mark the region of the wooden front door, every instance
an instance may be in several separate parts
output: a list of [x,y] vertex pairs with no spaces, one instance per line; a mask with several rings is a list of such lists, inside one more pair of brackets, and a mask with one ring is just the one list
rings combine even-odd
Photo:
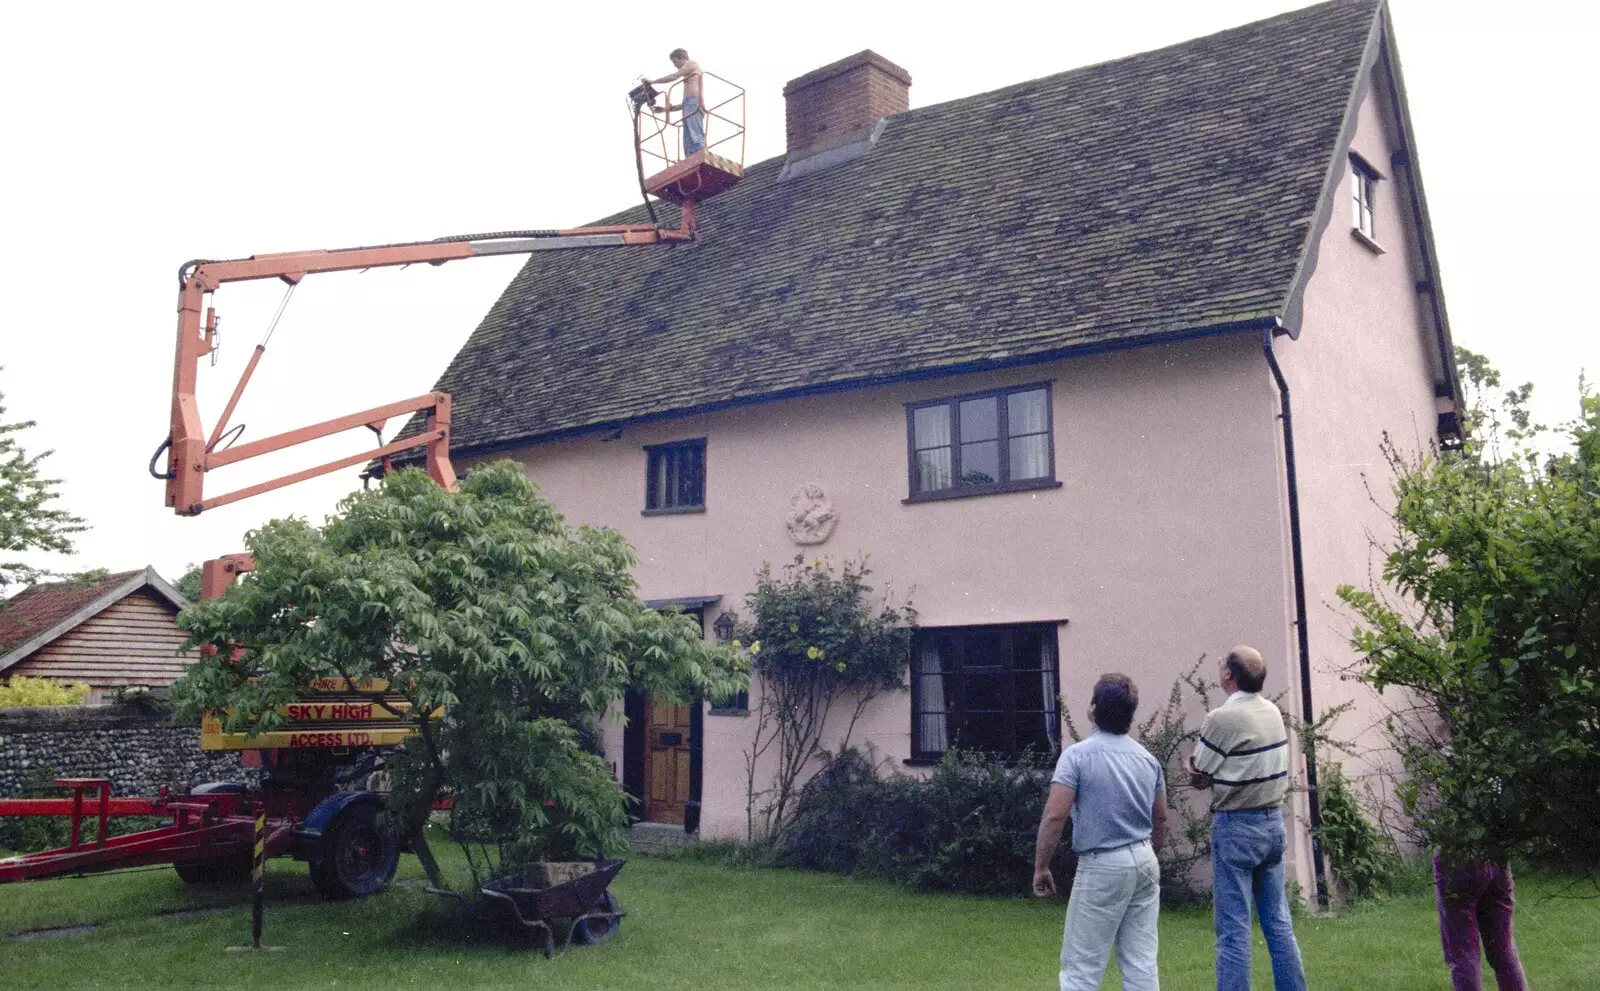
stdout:
[[691,705],[668,705],[662,697],[654,696],[647,702],[645,717],[643,775],[645,796],[644,821],[684,824],[685,806],[691,797],[692,750]]

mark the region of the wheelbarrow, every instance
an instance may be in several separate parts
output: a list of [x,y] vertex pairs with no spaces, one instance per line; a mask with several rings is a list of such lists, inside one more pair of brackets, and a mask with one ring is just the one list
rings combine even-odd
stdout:
[[[626,863],[623,859],[533,865],[519,873],[493,879],[478,888],[477,899],[459,892],[429,887],[426,892],[459,900],[474,917],[495,917],[503,923],[514,924],[518,931],[542,934],[547,958],[566,953],[575,936],[581,944],[594,945],[615,938],[624,914],[608,887]],[[555,950],[555,934],[551,922],[564,918],[569,920],[559,953]]]

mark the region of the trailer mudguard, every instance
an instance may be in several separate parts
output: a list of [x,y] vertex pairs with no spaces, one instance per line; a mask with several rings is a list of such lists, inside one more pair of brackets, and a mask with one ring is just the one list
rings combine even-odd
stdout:
[[321,851],[321,844],[325,830],[339,813],[354,805],[365,803],[381,809],[383,802],[381,795],[366,791],[339,791],[328,796],[314,806],[294,834],[293,855],[297,860],[308,861],[317,859]]

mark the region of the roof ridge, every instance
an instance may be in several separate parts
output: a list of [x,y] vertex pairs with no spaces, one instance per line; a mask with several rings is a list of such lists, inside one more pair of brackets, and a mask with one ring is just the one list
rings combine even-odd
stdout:
[[[911,119],[958,105],[995,97],[1049,81],[1056,81],[1073,74],[1095,70],[1260,29],[1286,21],[1312,17],[1312,12],[1339,7],[1371,7],[1375,15],[1388,0],[1325,0],[1319,3],[1284,12],[1187,40],[1114,57],[1003,85],[992,89],[953,98],[936,103],[912,107],[905,111],[887,116],[884,120]],[[745,168],[745,178],[750,179],[752,172],[774,164],[780,169],[788,157],[785,152],[758,161]],[[644,207],[640,205],[626,208],[597,219],[590,226],[602,226],[615,223]],[[799,78],[807,78],[820,69]],[[843,62],[858,56],[848,56]]]
[[974,101],[1045,82],[1059,80],[1072,74],[1106,68],[1127,62],[1191,47],[1253,31],[1261,30],[1287,21],[1311,18],[1314,12],[1340,7],[1371,7],[1375,13],[1387,0],[1325,0],[1320,3],[1284,12],[1187,40],[1117,56],[1001,86],[997,88],[911,109],[895,116],[906,116],[947,107],[968,101]]

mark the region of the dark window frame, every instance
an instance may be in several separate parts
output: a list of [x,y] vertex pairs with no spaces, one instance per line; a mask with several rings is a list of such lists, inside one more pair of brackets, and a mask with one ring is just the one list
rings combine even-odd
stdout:
[[1362,157],[1352,152],[1349,156],[1352,178],[1352,229],[1371,243],[1377,245],[1376,214],[1376,195],[1377,185],[1383,178],[1382,174]]
[[[643,446],[646,456],[645,505],[641,515],[663,515],[705,512],[706,504],[707,461],[706,437],[690,439],[661,444]],[[698,489],[699,501],[694,503],[663,503],[667,498],[676,494],[679,487],[679,473],[682,469],[677,456],[687,452],[695,452],[697,456],[693,460],[699,471]],[[665,492],[656,492],[656,469],[661,459],[667,459],[667,480],[664,485]]]
[[[910,665],[911,692],[910,719],[910,757],[906,764],[921,765],[937,763],[943,756],[943,750],[932,750],[923,745],[921,734],[922,716],[936,714],[924,710],[921,677],[917,666],[921,648],[927,637],[954,636],[980,631],[992,633],[1042,633],[1049,639],[1051,667],[1020,668],[1016,665],[1015,644],[1011,644],[1011,655],[1001,667],[1002,672],[1011,676],[1002,681],[1012,693],[1005,710],[975,710],[981,714],[1001,713],[1012,727],[1012,750],[996,753],[1003,758],[1017,758],[1024,752],[1015,746],[1015,724],[1019,715],[1055,713],[1045,732],[1055,751],[1061,747],[1060,686],[1060,621],[1038,621],[1034,622],[919,628],[912,642]],[[968,672],[963,648],[959,669],[946,667],[954,658],[945,658],[941,650],[941,672],[946,675],[959,674],[963,681],[945,703],[947,745],[961,745],[954,737],[969,716],[964,679]],[[1041,688],[1041,700],[1049,707],[1041,709],[1017,708],[1014,675],[1043,673],[1049,671],[1051,683],[1050,697],[1045,699]],[[973,672],[993,675],[992,669]]]
[[[1054,436],[1053,380],[995,388],[952,396],[906,403],[906,444],[908,495],[902,502],[912,503],[1061,487],[1062,483],[1057,480]],[[1046,428],[1044,433],[1049,460],[1048,473],[1044,477],[1015,480],[1010,479],[1010,466],[1009,395],[1041,390],[1045,393]],[[965,484],[961,482],[961,454],[960,413],[961,403],[995,397],[999,480],[993,483]],[[943,406],[949,410],[950,422],[951,488],[919,491],[915,417],[918,410]]]
[[708,701],[708,714],[718,716],[749,716],[749,692],[747,690],[735,694],[720,702]]

